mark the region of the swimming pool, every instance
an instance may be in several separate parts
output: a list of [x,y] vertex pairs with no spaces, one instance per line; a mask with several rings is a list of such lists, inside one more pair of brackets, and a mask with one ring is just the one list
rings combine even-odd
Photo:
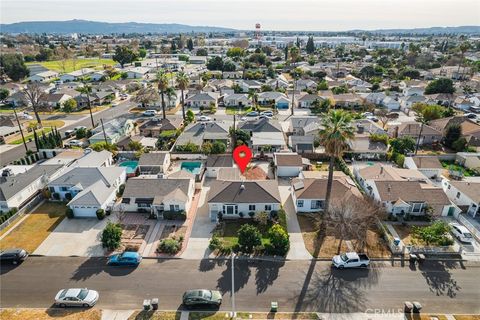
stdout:
[[202,164],[201,162],[182,162],[181,167],[181,169],[191,173],[194,174],[199,174]]
[[125,167],[127,175],[132,174],[134,174],[138,166],[138,161],[126,161],[119,164],[120,167]]

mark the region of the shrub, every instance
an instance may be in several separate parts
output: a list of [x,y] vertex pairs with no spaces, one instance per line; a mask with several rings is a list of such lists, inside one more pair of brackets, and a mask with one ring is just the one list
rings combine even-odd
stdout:
[[259,230],[254,226],[247,224],[243,224],[240,228],[238,232],[238,243],[243,251],[243,252],[248,253],[252,253],[255,247],[261,245],[261,235]]
[[271,254],[284,256],[288,252],[290,243],[289,240],[289,236],[287,232],[279,224],[275,224],[268,232],[268,237],[270,241]]
[[119,188],[116,195],[118,199],[119,198],[122,197],[125,187],[125,184],[121,184],[119,187]]
[[181,242],[177,240],[170,238],[161,241],[158,247],[158,252],[170,254],[175,254],[179,252],[181,248]]
[[250,218],[253,218],[255,216],[255,212],[251,211],[248,213],[248,214]]
[[186,212],[184,211],[164,211],[163,214],[163,218],[167,220],[186,220]]
[[65,195],[64,195],[66,200],[70,201],[72,198],[72,194],[70,193],[65,193]]
[[448,234],[450,230],[450,226],[446,222],[442,221],[436,221],[429,226],[423,227],[412,226],[412,232],[415,237],[421,239],[425,244],[430,245],[444,245],[444,243],[449,243],[450,238],[449,238]]
[[278,212],[278,223],[283,227],[286,232],[287,230],[287,220],[286,213],[284,209],[280,209]]
[[108,222],[105,228],[102,233],[101,240],[103,247],[105,247],[110,250],[114,250],[118,248],[120,245],[121,241],[122,229],[119,224]]
[[243,218],[244,217],[244,213],[243,212],[239,212],[238,214],[240,218]]
[[96,215],[99,220],[103,220],[104,219],[106,215],[104,209],[99,209],[96,211]]
[[258,213],[257,213],[254,219],[261,227],[266,227],[269,221],[269,215],[267,212],[263,211]]
[[70,219],[74,218],[74,213],[72,209],[68,207],[66,210],[65,214],[68,219]]
[[52,192],[52,198],[55,200],[60,200],[60,196],[59,193],[54,192],[53,194]]
[[218,249],[222,246],[222,242],[218,236],[217,235],[213,235],[209,243],[209,249],[213,251]]
[[387,134],[372,134],[369,136],[369,140],[372,142],[382,142],[386,145],[388,145],[389,138]]

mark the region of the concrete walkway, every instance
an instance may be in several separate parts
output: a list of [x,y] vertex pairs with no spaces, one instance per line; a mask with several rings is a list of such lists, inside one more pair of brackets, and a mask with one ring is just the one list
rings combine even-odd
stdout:
[[290,187],[287,180],[283,180],[279,187],[280,194],[283,206],[287,216],[287,227],[290,238],[290,249],[287,255],[286,259],[303,260],[308,260],[312,258],[311,254],[306,249],[300,227],[298,222],[297,215],[295,211],[292,199],[290,192]]
[[136,311],[134,310],[115,310],[103,309],[102,312],[101,320],[128,320],[131,315]]
[[151,256],[156,249],[158,245],[158,240],[156,241],[157,236],[158,238],[158,234],[162,232],[164,227],[166,225],[158,221],[155,225],[153,230],[146,241],[146,245],[142,253],[142,257],[147,257]]
[[400,239],[400,242],[398,246],[399,250],[399,252],[403,252],[405,245],[401,239],[401,238],[398,234],[394,227],[389,223],[385,223],[386,226],[388,230],[394,238],[396,238]]

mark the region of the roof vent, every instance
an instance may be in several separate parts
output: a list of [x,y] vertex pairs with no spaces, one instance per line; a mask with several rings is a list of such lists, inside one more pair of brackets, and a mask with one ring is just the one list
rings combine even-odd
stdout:
[[241,183],[240,190],[245,190],[245,186],[246,185],[242,184]]

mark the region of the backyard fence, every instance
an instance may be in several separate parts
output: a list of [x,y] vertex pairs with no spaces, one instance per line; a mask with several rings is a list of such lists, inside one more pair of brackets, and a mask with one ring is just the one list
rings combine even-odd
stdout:
[[457,220],[465,226],[472,234],[476,239],[476,240],[480,242],[480,232],[468,219],[461,215],[458,215]]
[[7,227],[14,221],[18,218],[30,212],[30,211],[44,200],[44,198],[42,194],[38,194],[38,195],[34,197],[25,205],[13,215],[8,219],[0,225],[0,231],[1,231]]
[[448,254],[461,253],[462,249],[460,246],[457,250],[452,246],[423,246],[419,247],[415,246],[406,246],[407,249],[410,253],[415,254],[421,253],[426,254]]

